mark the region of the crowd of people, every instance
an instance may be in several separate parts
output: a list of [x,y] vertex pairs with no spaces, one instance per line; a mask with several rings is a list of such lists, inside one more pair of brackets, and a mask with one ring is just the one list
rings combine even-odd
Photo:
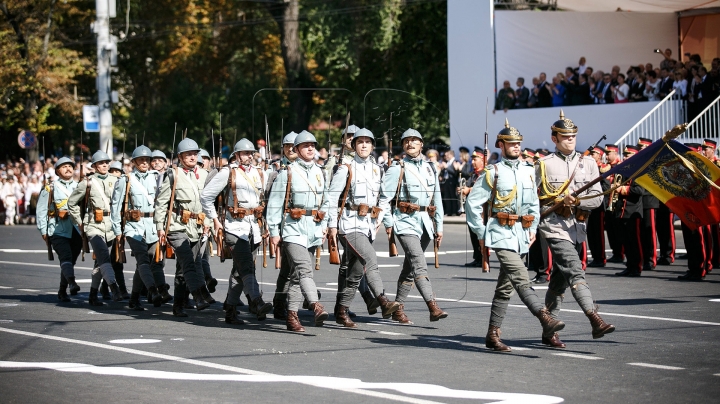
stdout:
[[595,69],[588,65],[585,57],[581,57],[577,67],[568,66],[564,72],[559,72],[549,80],[544,72],[533,78],[531,88],[526,87],[524,77],[517,78],[515,89],[507,79],[503,83],[503,88],[498,91],[493,112],[501,110],[566,106],[579,105],[623,103],[661,100],[675,89],[679,98],[688,101],[688,115],[692,119],[720,94],[720,58],[713,58],[710,67],[703,65],[701,58],[698,54],[685,54],[685,60],[681,62],[672,58],[672,52],[669,48],[663,52],[659,48],[655,51],[664,57],[658,66],[648,63],[631,66],[622,74],[620,66],[613,66],[609,72]]

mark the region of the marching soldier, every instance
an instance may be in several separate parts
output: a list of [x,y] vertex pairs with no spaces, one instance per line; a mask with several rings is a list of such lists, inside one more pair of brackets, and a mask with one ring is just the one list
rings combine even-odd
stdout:
[[[229,324],[245,324],[237,315],[237,306],[243,291],[249,298],[249,305],[260,320],[273,309],[272,304],[264,302],[256,276],[256,271],[253,253],[258,247],[262,239],[258,218],[262,218],[264,204],[263,173],[253,166],[253,155],[256,150],[251,141],[242,139],[235,144],[233,153],[237,162],[222,168],[209,182],[202,191],[201,200],[204,212],[213,222],[216,235],[223,229],[225,246],[232,250],[233,263],[227,292],[225,321]],[[215,198],[229,187],[225,208],[225,217],[220,218],[214,204]]]
[[119,178],[116,184],[112,200],[111,214],[112,226],[116,243],[122,243],[124,234],[136,260],[136,268],[128,307],[137,311],[144,310],[139,300],[141,289],[143,285],[147,288],[154,306],[159,308],[162,303],[169,302],[172,298],[168,291],[169,287],[166,283],[162,264],[155,259],[158,237],[156,228],[153,222],[154,206],[159,174],[155,171],[150,169],[152,152],[148,147],[141,145],[133,151],[131,159],[134,167],[132,172]]
[[[468,223],[479,238],[481,248],[489,247],[494,250],[500,263],[500,268],[497,284],[493,298],[488,331],[486,335],[486,347],[502,352],[510,352],[511,348],[503,343],[500,338],[500,330],[514,288],[522,301],[539,320],[543,328],[543,335],[552,334],[564,328],[564,323],[551,317],[529,282],[523,256],[528,253],[528,248],[535,240],[535,234],[539,218],[539,205],[532,165],[520,159],[520,143],[523,138],[517,129],[510,127],[506,118],[505,127],[498,133],[495,147],[501,149],[501,161],[487,167],[478,179],[466,202]],[[489,212],[484,212],[483,205],[488,202]]]
[[[89,304],[95,306],[103,306],[97,297],[101,281],[104,278],[108,284],[114,301],[121,301],[123,298],[115,277],[110,252],[113,247],[115,239],[110,218],[111,200],[117,177],[108,174],[110,159],[104,151],[97,151],[92,157],[92,164],[95,174],[87,176],[85,180],[79,183],[70,196],[67,204],[71,219],[80,231],[81,235],[84,233],[93,249],[95,260],[89,297]],[[81,205],[86,211],[83,219],[81,211]]]
[[[623,263],[624,261],[625,251],[623,250],[622,235],[620,232],[620,224],[618,219],[616,219],[615,214],[611,213],[605,215],[605,228],[607,232],[608,239],[612,253],[611,258],[607,259],[607,262],[614,263]],[[607,144],[605,148],[606,160],[611,168],[617,165],[622,161],[619,154],[619,147],[613,144]],[[611,212],[614,207],[614,203],[612,200],[608,200],[608,205],[606,210]],[[608,178],[610,185],[614,185],[616,176],[611,177],[613,178]]]
[[[657,265],[657,242],[656,219],[656,213],[660,206],[660,200],[645,189],[645,193],[642,198],[643,213],[640,230],[643,255],[643,270],[654,270]],[[642,150],[653,144],[651,139],[641,137],[638,141],[638,149]]]
[[[632,180],[627,184],[623,185],[616,190],[618,194],[617,202],[613,208],[615,217],[619,224],[619,230],[617,234],[620,238],[623,245],[623,249],[627,258],[626,269],[615,274],[619,276],[625,276],[636,277],[640,276],[643,269],[643,251],[641,237],[641,224],[643,216],[643,198],[647,192],[636,181]],[[623,154],[625,159],[632,158],[639,150],[637,146],[630,145],[625,147]]]
[[[472,173],[469,179],[468,179],[464,188],[458,188],[458,192],[462,192],[467,197],[472,190],[473,187],[479,177],[482,173],[485,167],[484,164],[484,150],[478,147],[473,150],[471,163]],[[472,231],[468,223],[468,227],[472,248],[473,246],[473,261],[464,265],[467,267],[482,267],[482,251],[480,248],[479,240],[476,233]]]
[[[124,266],[122,261],[117,258],[116,253],[117,249],[113,248],[111,252],[111,261],[114,273],[122,295],[124,299],[128,299],[131,297],[128,293],[123,272]],[[109,168],[109,174],[119,178],[123,175],[122,166],[122,162],[116,160],[111,162]],[[103,278],[99,292],[104,300],[110,300],[111,296],[109,291],[107,283]]]
[[[351,144],[356,153],[351,162],[340,165],[332,179],[328,192],[329,208],[329,237],[334,238],[339,234],[343,242],[344,250],[340,267],[338,290],[334,314],[337,323],[350,328],[356,327],[347,312],[360,283],[361,278],[365,277],[369,286],[380,305],[383,317],[388,318],[400,307],[399,303],[389,301],[384,293],[383,284],[378,269],[376,253],[372,245],[384,213],[389,210],[389,204],[377,206],[384,170],[369,158],[376,142],[373,133],[365,128],[355,132]],[[338,211],[338,200],[340,204]]]
[[[703,281],[708,271],[708,263],[709,259],[708,255],[709,249],[707,245],[708,242],[707,237],[708,232],[706,230],[707,226],[701,226],[692,231],[684,222],[681,222],[681,226],[684,242],[687,252],[688,269],[684,275],[678,276],[678,280],[685,281]],[[699,151],[701,146],[699,143],[685,143],[692,151]]]
[[286,323],[288,331],[305,332],[304,326],[300,323],[297,312],[305,296],[309,303],[309,307],[314,313],[314,324],[321,327],[329,315],[320,302],[313,276],[316,249],[321,246],[326,235],[328,202],[325,196],[325,181],[322,169],[314,162],[314,158],[317,142],[311,133],[304,131],[296,136],[293,144],[298,158],[279,173],[273,185],[267,208],[267,219],[272,245],[278,245],[282,239],[281,254],[281,274],[284,270],[289,273],[288,306]]
[[392,318],[402,324],[413,324],[404,312],[404,303],[414,283],[426,303],[430,313],[430,321],[437,321],[449,315],[437,306],[427,271],[427,264],[424,252],[431,241],[440,245],[443,235],[443,211],[438,174],[434,164],[425,160],[422,151],[424,145],[422,135],[414,129],[408,129],[401,136],[401,141],[406,157],[398,163],[389,167],[383,179],[379,202],[380,206],[388,206],[393,199],[397,200],[383,217],[383,223],[389,236],[395,233],[405,253],[403,266],[399,276],[395,301],[401,306],[392,314]]
[[[588,220],[587,229],[587,243],[593,259],[588,265],[590,267],[605,267],[607,261],[605,251],[605,213],[606,205],[604,201],[596,208],[592,209]],[[602,157],[605,151],[600,147],[596,147],[591,151],[590,155],[595,161],[598,167],[599,173],[602,174],[610,170],[610,165],[602,163]],[[605,178],[601,182],[601,189],[603,192],[609,189],[609,183]]]
[[[178,157],[179,165],[176,169],[167,171],[155,203],[154,222],[157,228],[161,245],[170,244],[174,250],[176,262],[173,314],[179,317],[187,317],[183,307],[187,290],[191,291],[198,312],[203,310],[215,302],[206,286],[202,264],[202,239],[208,235],[210,221],[202,211],[200,196],[208,173],[197,166],[198,156],[200,149],[195,141],[186,137],[178,145]],[[166,229],[169,222],[169,230],[166,235]]]
[[[216,287],[218,283],[217,279],[212,276],[212,273],[209,260],[210,258],[211,242],[209,238],[203,240],[204,245],[202,249],[202,265],[205,281],[209,292],[213,294],[216,290]],[[214,161],[207,151],[205,149],[201,149],[199,153],[198,165],[205,170],[208,176],[206,176],[206,180],[214,170],[213,166]],[[211,235],[214,235],[214,228],[211,228]]]
[[[605,323],[599,315],[583,271],[581,259],[582,247],[587,235],[586,224],[591,210],[601,205],[603,200],[599,182],[576,198],[571,194],[588,182],[599,176],[598,167],[596,161],[575,151],[578,128],[570,119],[566,119],[561,110],[560,117],[551,127],[551,141],[556,145],[556,151],[538,162],[536,169],[536,179],[541,201],[546,200],[552,202],[545,205],[545,210],[555,203],[562,203],[562,207],[541,220],[538,229],[549,246],[553,259],[553,271],[545,298],[545,304],[553,318],[557,318],[560,311],[566,289],[570,287],[572,295],[590,321],[592,328],[592,337],[596,339],[614,331],[615,326]],[[557,333],[544,333],[542,339],[544,344],[560,348],[565,348]]]
[[58,299],[62,302],[70,302],[67,292],[68,284],[70,287],[70,295],[76,295],[81,290],[75,279],[74,266],[82,248],[82,237],[71,221],[67,205],[69,197],[78,184],[73,179],[75,163],[67,157],[62,157],[55,163],[55,173],[59,178],[51,184],[44,184],[37,202],[36,224],[43,239],[50,244],[57,254],[61,270],[60,286],[58,292]]
[[151,163],[152,169],[158,172],[162,176],[165,172],[167,164],[167,160],[166,156],[162,151],[158,150],[154,150],[152,153],[152,158]]
[[[354,125],[350,125],[342,131],[342,139],[341,137],[342,146],[339,155],[333,155],[329,157],[324,167],[326,174],[326,178],[330,179],[336,170],[335,166],[339,164],[349,164],[354,160],[355,151],[352,146],[352,142],[354,135],[360,128]],[[331,153],[329,149],[327,153]]]

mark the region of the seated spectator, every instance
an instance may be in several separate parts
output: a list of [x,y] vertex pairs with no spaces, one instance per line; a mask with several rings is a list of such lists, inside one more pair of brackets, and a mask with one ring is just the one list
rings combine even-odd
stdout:
[[612,87],[614,98],[614,103],[627,103],[629,95],[629,86],[625,82],[625,74],[619,73],[617,77],[618,85]]
[[502,110],[507,113],[508,109],[513,108],[515,101],[515,93],[512,89],[509,81],[505,80],[503,83],[503,88],[498,92],[495,104],[493,111],[493,115],[497,110]]
[[646,67],[647,79],[645,85],[645,89],[643,93],[646,98],[650,101],[658,101],[660,100],[658,96],[659,88],[659,81],[656,74],[654,70],[647,71]]

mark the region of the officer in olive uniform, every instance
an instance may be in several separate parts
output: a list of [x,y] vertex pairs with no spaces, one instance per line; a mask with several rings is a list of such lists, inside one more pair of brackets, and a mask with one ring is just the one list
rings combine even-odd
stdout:
[[[110,158],[104,151],[97,151],[92,157],[92,166],[95,172],[79,183],[68,199],[68,208],[72,221],[79,228],[81,235],[84,230],[96,260],[92,274],[92,280],[89,298],[90,305],[97,306],[104,305],[97,298],[98,290],[103,277],[108,284],[114,301],[121,301],[123,298],[115,277],[110,252],[114,245],[115,238],[110,217],[111,201],[117,177],[108,174]],[[83,205],[86,212],[81,212],[81,205]],[[88,202],[84,205],[84,201]]]
[[350,328],[356,327],[347,312],[357,290],[361,279],[365,277],[382,310],[383,317],[388,317],[401,306],[398,302],[389,302],[385,295],[381,278],[378,269],[376,253],[372,245],[378,228],[384,214],[389,211],[389,205],[378,206],[378,198],[384,170],[370,159],[375,143],[373,132],[363,128],[354,133],[352,145],[356,153],[351,162],[340,165],[332,179],[328,192],[329,208],[329,238],[339,236],[343,241],[344,249],[340,266],[337,297],[334,313],[337,323]]
[[[510,352],[511,348],[503,343],[500,338],[500,329],[506,313],[510,298],[515,288],[521,300],[540,321],[543,328],[543,335],[552,334],[564,328],[564,323],[552,317],[530,285],[523,256],[528,253],[528,247],[534,242],[539,218],[539,205],[534,178],[535,174],[533,166],[520,158],[522,136],[516,128],[511,127],[506,119],[505,127],[498,133],[495,147],[501,149],[502,158],[498,163],[488,166],[478,179],[466,202],[467,219],[471,229],[479,236],[481,248],[493,248],[500,263],[500,270],[491,309],[491,313],[486,340],[486,347],[502,352]],[[487,202],[491,207],[489,212],[484,212],[483,206]]]
[[[634,180],[627,182],[624,177],[621,182],[626,185],[621,186],[616,190],[618,197],[613,209],[614,215],[620,226],[617,235],[620,237],[627,260],[626,265],[626,269],[615,274],[619,276],[625,276],[636,277],[640,276],[643,269],[643,251],[641,237],[641,224],[643,216],[643,198],[648,192]],[[639,150],[638,146],[628,145],[623,151],[623,155],[625,159],[632,158]]]
[[[176,267],[173,312],[174,316],[185,317],[184,306],[186,290],[190,291],[194,299],[197,311],[203,310],[215,302],[206,286],[202,264],[202,239],[208,237],[210,221],[202,211],[200,196],[208,173],[197,166],[198,156],[200,149],[194,140],[187,138],[178,144],[178,155],[179,167],[167,172],[155,202],[154,222],[157,228],[161,244],[169,243],[175,251]],[[168,234],[164,233],[169,215],[170,223]],[[174,202],[170,205],[173,188],[175,188]]]
[[304,332],[304,328],[300,322],[297,314],[304,297],[308,300],[310,309],[314,312],[314,324],[321,327],[328,314],[320,302],[313,276],[316,249],[321,246],[326,235],[328,202],[325,193],[325,181],[323,171],[313,160],[317,144],[316,138],[309,132],[303,131],[295,137],[294,146],[298,158],[279,173],[273,184],[267,207],[267,219],[272,245],[281,245],[282,265],[289,273],[288,304],[286,324],[288,330],[296,332]]
[[[155,257],[158,238],[156,228],[153,221],[155,197],[157,190],[159,173],[150,169],[152,152],[148,147],[141,145],[134,150],[131,157],[134,167],[132,172],[119,178],[116,184],[112,199],[111,216],[113,231],[116,238],[116,243],[121,243],[123,233],[136,259],[136,268],[133,280],[133,285],[128,307],[137,311],[145,310],[140,303],[139,299],[142,286],[146,287],[151,296],[151,301],[155,307],[159,307],[163,303],[172,300],[165,279],[162,263],[156,261]],[[125,223],[122,229],[123,217]]]
[[[569,286],[574,298],[591,323],[593,338],[599,338],[614,331],[615,327],[604,322],[597,312],[582,266],[581,255],[587,234],[586,226],[591,210],[602,204],[601,185],[597,183],[576,197],[572,193],[600,175],[596,161],[575,151],[578,128],[570,119],[566,119],[561,109],[560,118],[551,127],[551,140],[556,146],[555,152],[540,160],[536,166],[536,178],[540,201],[545,201],[542,211],[546,210],[558,203],[562,203],[562,207],[549,214],[541,220],[538,229],[547,242],[553,257],[553,268],[545,300],[545,304],[553,318],[558,318],[565,291]],[[542,342],[553,347],[564,348],[564,344],[556,333],[543,333]]]
[[[250,306],[259,319],[263,319],[273,308],[272,304],[264,302],[256,276],[256,271],[253,253],[262,241],[261,230],[258,224],[258,218],[262,218],[264,203],[263,173],[253,166],[253,154],[256,150],[251,141],[242,138],[234,147],[237,162],[222,168],[209,182],[202,191],[201,198],[204,213],[213,221],[216,234],[224,228],[225,242],[228,248],[232,249],[233,263],[229,281],[225,321],[229,324],[241,324],[245,323],[237,315],[237,305],[243,292],[248,296]],[[219,217],[214,205],[214,201],[220,193],[225,191],[228,186],[230,190],[226,202],[225,217]]]
[[44,184],[37,201],[36,224],[44,240],[50,243],[57,254],[61,270],[60,286],[57,297],[62,302],[70,302],[67,292],[68,284],[70,287],[70,295],[76,295],[81,290],[75,279],[74,266],[82,248],[82,239],[77,228],[70,220],[67,203],[72,191],[77,187],[77,183],[73,179],[75,164],[72,160],[66,157],[62,157],[55,163],[55,173],[59,178],[51,184]]
[[424,252],[431,241],[440,245],[443,235],[443,210],[438,175],[435,165],[425,159],[422,150],[424,145],[422,136],[416,129],[408,129],[401,136],[401,141],[406,157],[398,163],[389,167],[383,179],[379,205],[387,207],[394,198],[395,202],[382,218],[388,235],[395,234],[405,253],[403,266],[398,279],[396,301],[401,305],[391,316],[402,324],[413,324],[404,313],[404,303],[414,283],[426,303],[430,314],[430,321],[437,321],[448,316],[437,304],[428,275],[426,258]]

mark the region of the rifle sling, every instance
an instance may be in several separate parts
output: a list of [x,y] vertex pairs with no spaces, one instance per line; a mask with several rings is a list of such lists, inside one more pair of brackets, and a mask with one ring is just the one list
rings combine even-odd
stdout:
[[170,226],[172,218],[172,208],[174,204],[177,183],[179,179],[179,168],[175,168],[174,176],[171,170],[170,175],[171,173],[170,180],[172,183],[171,197],[170,197],[167,214],[165,230],[166,236],[169,231]]
[[497,190],[497,185],[499,174],[498,169],[498,165],[494,163],[494,176],[493,187],[492,187],[490,200],[487,208],[484,212],[485,220],[485,224],[487,224],[488,219],[491,214]]
[[343,191],[338,214],[338,219],[339,221],[342,216],[343,210],[345,206],[347,197],[352,179],[352,173],[350,164],[344,164],[347,168],[348,169],[348,173],[344,190]]

